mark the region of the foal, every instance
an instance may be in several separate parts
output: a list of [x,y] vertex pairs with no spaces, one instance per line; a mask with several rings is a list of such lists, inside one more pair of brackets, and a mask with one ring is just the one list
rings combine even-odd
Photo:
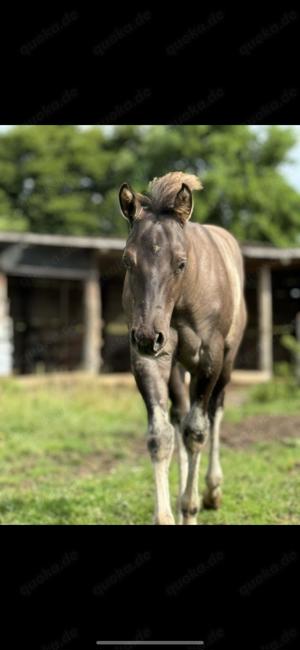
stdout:
[[[222,471],[219,458],[219,432],[223,412],[224,388],[229,381],[232,368],[246,323],[246,312],[243,294],[243,262],[238,243],[229,233],[220,227],[189,222],[193,209],[192,191],[202,187],[196,176],[175,172],[153,180],[146,195],[135,193],[126,183],[121,186],[119,195],[121,210],[131,226],[123,258],[127,270],[123,290],[123,304],[129,328],[132,370],[146,406],[148,415],[148,447],[153,464],[156,489],[155,524],[175,524],[170,502],[168,472],[176,437],[178,450],[180,483],[179,523],[196,524],[200,503],[198,491],[198,474],[201,451],[209,436],[210,440],[209,463],[202,507],[219,508],[221,496]],[[184,369],[191,374],[189,397],[184,381]],[[168,409],[169,397],[172,403],[169,417]]]

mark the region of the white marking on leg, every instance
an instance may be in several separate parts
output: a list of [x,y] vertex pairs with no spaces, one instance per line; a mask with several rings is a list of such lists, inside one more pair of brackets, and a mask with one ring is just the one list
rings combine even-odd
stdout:
[[202,406],[195,402],[192,406],[190,411],[186,418],[185,422],[185,426],[187,425],[192,430],[198,431],[202,431],[207,434],[209,429],[209,423],[208,416],[204,412]]
[[210,488],[214,488],[219,486],[222,481],[223,477],[222,469],[220,463],[220,427],[222,420],[224,411],[222,407],[218,407],[215,414],[212,426],[210,440],[209,461],[209,465],[207,474],[206,478],[207,486]]
[[197,515],[199,508],[200,502],[198,485],[199,481],[199,470],[201,455],[199,451],[194,452],[188,451],[188,473],[186,489],[183,495],[181,504],[183,513],[183,524],[196,525],[197,523]]
[[181,499],[184,493],[186,486],[187,482],[188,470],[188,457],[187,452],[185,446],[183,442],[181,430],[179,425],[176,425],[175,428],[177,447],[178,467],[179,471],[179,486],[178,509],[178,524],[182,524],[183,520],[182,516],[181,503]]
[[220,462],[220,427],[223,415],[223,407],[218,407],[216,411],[212,425],[210,439],[209,461],[208,470],[206,476],[206,482],[207,488],[203,498],[203,507],[216,509],[220,506],[222,494],[220,487],[223,479],[223,474]]
[[153,465],[156,490],[156,500],[155,523],[163,525],[174,524],[174,518],[171,510],[170,497],[168,474],[170,461],[168,460],[164,460],[160,461],[154,461]]
[[159,405],[154,408],[151,424],[149,428],[149,437],[154,437],[159,439],[159,447],[157,457],[152,456],[156,491],[156,501],[155,522],[158,524],[174,524],[174,518],[172,513],[170,500],[169,481],[168,473],[174,446],[174,429],[168,419],[168,415]]
[[186,417],[183,426],[186,432],[188,431],[185,441],[188,452],[188,472],[187,485],[182,500],[183,524],[197,524],[197,514],[199,510],[200,502],[198,486],[199,480],[198,476],[201,457],[201,450],[206,441],[209,429],[209,422],[207,414],[203,410],[202,406],[198,403],[194,403],[189,413]]
[[190,372],[186,371],[185,370],[184,377],[184,382],[185,386],[189,387],[191,383],[191,376]]

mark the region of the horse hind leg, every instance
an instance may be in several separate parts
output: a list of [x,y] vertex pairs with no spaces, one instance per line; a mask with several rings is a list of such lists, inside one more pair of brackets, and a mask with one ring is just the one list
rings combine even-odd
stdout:
[[220,459],[220,428],[223,417],[223,404],[224,390],[222,390],[223,395],[217,403],[210,418],[209,458],[208,470],[206,476],[206,490],[203,496],[202,503],[203,508],[208,509],[217,509],[220,507],[222,498],[222,492],[221,487],[223,480],[223,474]]
[[229,382],[233,362],[227,361],[217,382],[212,393],[209,404],[209,417],[210,425],[209,448],[209,457],[208,468],[206,476],[206,490],[203,496],[202,503],[203,508],[210,509],[219,509],[222,499],[222,492],[221,487],[223,480],[223,474],[220,459],[220,430],[224,412],[225,385]]

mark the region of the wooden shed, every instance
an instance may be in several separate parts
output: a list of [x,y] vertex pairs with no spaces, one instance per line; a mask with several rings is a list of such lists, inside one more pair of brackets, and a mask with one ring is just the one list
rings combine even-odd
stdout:
[[[84,370],[91,373],[121,371],[129,370],[128,338],[121,302],[122,287],[124,272],[121,262],[125,242],[122,238],[80,237],[27,233],[4,233],[0,234],[0,374]],[[237,367],[250,370],[258,369],[271,376],[274,362],[286,359],[288,354],[280,344],[280,336],[285,331],[296,334],[296,316],[300,309],[300,248],[279,249],[275,247],[256,244],[242,244],[246,274],[246,297],[248,309],[248,325],[237,361]]]

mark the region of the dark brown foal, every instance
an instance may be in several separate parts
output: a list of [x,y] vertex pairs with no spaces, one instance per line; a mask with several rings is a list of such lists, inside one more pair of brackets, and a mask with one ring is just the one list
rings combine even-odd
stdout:
[[[129,329],[132,368],[139,389],[144,399],[148,415],[148,447],[153,463],[156,488],[156,524],[174,524],[170,501],[168,473],[176,436],[180,466],[180,523],[195,524],[200,505],[198,490],[198,474],[201,450],[210,437],[209,465],[206,480],[207,487],[203,500],[204,507],[216,508],[220,505],[222,474],[219,457],[219,435],[223,409],[224,392],[245,327],[246,313],[243,292],[244,280],[242,256],[236,240],[221,227],[189,223],[193,208],[192,190],[201,188],[200,181],[193,175],[174,172],[151,182],[147,195],[136,194],[126,183],[121,187],[119,196],[122,213],[129,222],[130,230],[123,258],[127,271],[124,284],[123,303]],[[191,374],[189,397],[183,379],[185,371]],[[169,416],[169,397],[172,403]]]

